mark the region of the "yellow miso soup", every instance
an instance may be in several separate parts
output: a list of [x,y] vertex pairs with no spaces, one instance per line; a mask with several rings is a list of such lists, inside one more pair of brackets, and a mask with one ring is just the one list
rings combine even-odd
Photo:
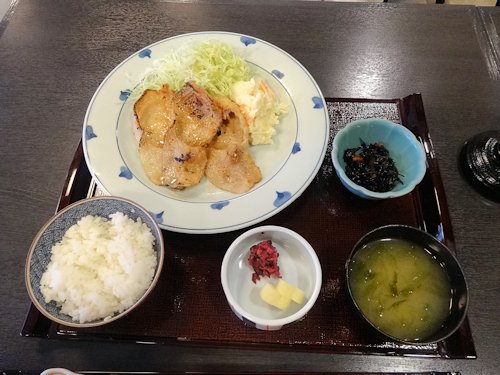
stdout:
[[354,300],[366,318],[381,331],[392,337],[405,341],[417,341],[425,339],[437,331],[446,320],[450,312],[451,294],[451,287],[447,276],[444,270],[436,260],[422,247],[407,241],[399,239],[381,239],[367,244],[355,254],[350,264],[349,284]]

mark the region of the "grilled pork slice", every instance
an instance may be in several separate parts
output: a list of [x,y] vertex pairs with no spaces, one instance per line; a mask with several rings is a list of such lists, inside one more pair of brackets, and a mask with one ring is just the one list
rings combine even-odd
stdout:
[[162,165],[163,161],[163,147],[150,144],[147,143],[139,147],[139,153],[140,161],[143,167],[144,172],[150,181],[156,185],[164,185],[163,180],[163,169]]
[[141,137],[141,143],[144,143],[162,146],[164,137],[168,129],[175,123],[175,114],[172,100],[174,94],[166,84],[159,90],[146,90],[134,105],[134,113],[136,120],[138,126],[142,132]]
[[256,165],[251,155],[248,151],[249,139],[249,134],[248,125],[238,106],[230,100],[224,97],[217,97],[213,99],[221,109],[222,113],[222,122],[217,134],[210,146],[208,152],[208,159],[205,174],[209,181],[217,187],[223,190],[235,193],[243,193],[249,191],[254,185],[260,181],[262,177],[260,169]]
[[226,97],[218,96],[214,98],[215,103],[221,108],[222,116],[222,121],[216,136],[210,146],[210,147],[220,149],[226,148],[232,145],[244,148],[248,147],[249,143],[249,127],[238,105]]
[[140,133],[139,146],[139,154],[140,160],[146,175],[155,185],[163,185],[163,168],[162,164],[163,156],[163,147],[165,135],[175,122],[175,115],[172,101],[173,93],[166,84],[159,90],[146,90],[134,105],[134,115],[136,120],[136,124]]
[[251,155],[247,150],[236,145],[231,145],[226,148],[220,149],[210,147],[208,151],[208,159],[205,171],[205,175],[211,183],[220,189],[234,193],[243,193],[248,191],[257,183],[262,179],[261,171],[255,163]]
[[205,175],[213,185],[223,190],[235,193],[242,193],[250,190],[262,177],[261,173],[248,150],[249,139],[248,126],[238,106],[230,100],[224,97],[211,98],[205,90],[193,83],[186,83],[180,91],[174,93],[165,85],[159,90],[146,90],[134,106],[134,112],[140,132],[139,153],[141,163],[148,178],[156,185],[168,186],[174,189],[182,189],[198,184]]
[[183,189],[198,184],[204,175],[207,158],[207,148],[203,146],[193,146],[185,143],[179,135],[181,129],[175,124],[167,133],[165,137],[164,142],[161,164],[162,166],[161,185],[166,185],[174,189]]
[[221,122],[221,111],[204,89],[192,82],[187,82],[182,89],[175,93],[173,99],[174,109],[176,116],[176,123],[179,127],[179,135],[185,143],[194,146],[204,146],[208,145],[216,134]]

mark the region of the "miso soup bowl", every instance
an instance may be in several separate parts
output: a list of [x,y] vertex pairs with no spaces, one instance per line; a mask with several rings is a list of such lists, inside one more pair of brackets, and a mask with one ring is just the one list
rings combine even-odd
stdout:
[[[465,319],[468,306],[468,289],[465,277],[462,269],[457,259],[451,250],[432,235],[424,231],[411,226],[401,225],[387,225],[375,229],[369,232],[358,241],[353,248],[345,264],[346,283],[349,294],[352,301],[361,318],[367,322],[377,331],[392,340],[408,344],[428,344],[441,341],[452,335],[461,325]],[[383,239],[398,239],[405,240],[425,249],[431,255],[444,271],[448,279],[451,289],[451,300],[448,316],[440,327],[430,335],[419,340],[412,341],[392,336],[376,327],[368,318],[360,307],[353,294],[350,284],[350,280],[353,262],[353,258],[357,252],[369,243]]]

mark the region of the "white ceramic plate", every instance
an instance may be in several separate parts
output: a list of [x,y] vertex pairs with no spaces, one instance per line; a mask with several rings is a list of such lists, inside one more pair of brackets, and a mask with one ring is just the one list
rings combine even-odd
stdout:
[[[124,197],[137,202],[150,211],[157,220],[161,228],[177,232],[192,233],[221,233],[243,228],[260,222],[274,215],[292,203],[309,185],[320,168],[325,155],[329,134],[329,120],[325,101],[319,87],[305,68],[289,54],[268,42],[244,35],[225,32],[202,32],[181,35],[157,42],[135,53],[122,62],[104,79],[91,100],[85,117],[83,129],[83,141],[84,155],[91,174],[105,193]],[[152,184],[145,175],[139,160],[137,143],[133,133],[133,101],[129,96],[132,89],[136,86],[146,70],[158,59],[188,43],[208,40],[219,40],[231,45],[236,53],[245,59],[255,75],[261,77],[289,107],[278,126],[273,145],[260,145],[249,148],[262,172],[263,180],[249,192],[242,194],[234,194],[217,189],[205,179],[198,185],[181,191],[177,191]]]

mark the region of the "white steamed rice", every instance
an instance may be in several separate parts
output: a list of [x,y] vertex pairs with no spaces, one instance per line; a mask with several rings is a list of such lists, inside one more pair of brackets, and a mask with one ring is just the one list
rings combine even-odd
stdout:
[[82,323],[104,318],[108,319],[115,314],[125,310],[139,300],[150,285],[154,276],[157,260],[153,246],[155,239],[149,228],[139,219],[135,221],[122,213],[117,212],[109,215],[110,219],[89,215],[82,218],[66,231],[61,241],[52,247],[51,260],[41,279],[41,291],[46,302],[55,301],[61,308],[61,312],[70,316],[75,321]]

